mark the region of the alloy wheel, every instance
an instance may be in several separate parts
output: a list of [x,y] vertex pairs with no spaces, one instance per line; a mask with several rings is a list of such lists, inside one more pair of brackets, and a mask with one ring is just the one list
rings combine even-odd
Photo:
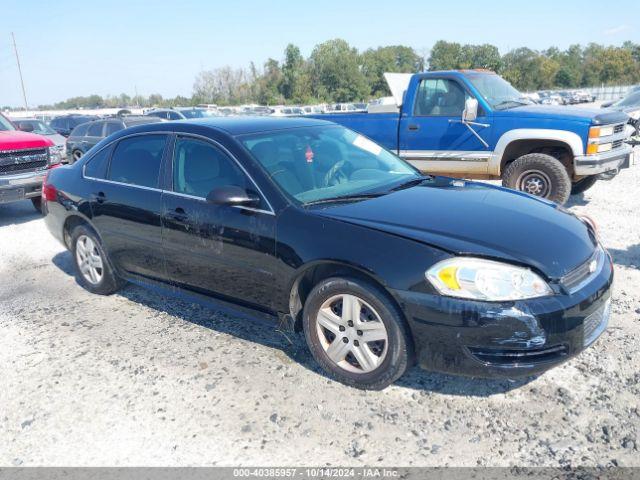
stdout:
[[98,249],[94,241],[88,236],[82,235],[78,237],[76,244],[76,259],[79,269],[85,280],[94,285],[99,284],[103,277],[104,271],[102,258]]
[[388,348],[388,334],[385,326],[375,309],[359,297],[349,294],[344,294],[331,297],[323,303],[318,312],[316,322],[317,331],[321,346],[329,359],[342,369],[354,373],[368,373],[380,366],[386,356]]

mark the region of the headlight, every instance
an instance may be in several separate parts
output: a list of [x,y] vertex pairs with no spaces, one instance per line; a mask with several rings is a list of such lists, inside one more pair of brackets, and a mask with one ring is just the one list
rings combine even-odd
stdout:
[[55,165],[61,163],[61,153],[62,147],[60,146],[51,146],[53,147],[48,147],[49,153],[49,165]]
[[554,293],[547,283],[531,270],[494,261],[468,257],[458,257],[441,261],[429,269],[425,274],[427,279],[441,294],[454,297],[487,301],[509,301],[540,297]]
[[610,126],[602,127],[594,126],[596,127],[591,127],[589,130],[589,138],[598,138],[603,137],[610,136],[614,134],[614,126]]

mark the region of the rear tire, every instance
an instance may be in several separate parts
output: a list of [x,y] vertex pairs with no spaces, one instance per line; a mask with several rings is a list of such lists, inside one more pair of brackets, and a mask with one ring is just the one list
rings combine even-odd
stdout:
[[571,191],[571,181],[567,171],[560,161],[554,157],[540,153],[533,153],[524,155],[510,163],[503,174],[503,185],[507,187],[551,200],[563,205],[568,199]]
[[382,390],[399,378],[414,361],[413,341],[408,326],[401,313],[386,293],[378,287],[368,282],[356,279],[335,277],[324,280],[314,287],[306,300],[303,313],[303,327],[307,343],[314,358],[330,376],[347,385],[361,389]]
[[38,212],[42,213],[42,197],[38,196],[39,197],[35,197],[31,198],[31,201],[33,206]]
[[92,293],[103,295],[109,295],[114,293],[121,289],[125,283],[115,273],[98,237],[92,229],[85,225],[79,225],[71,232],[71,249],[76,277],[81,286]]
[[573,183],[571,189],[571,195],[574,195],[582,193],[591,188],[595,184],[597,180],[597,176],[593,175],[584,178]]

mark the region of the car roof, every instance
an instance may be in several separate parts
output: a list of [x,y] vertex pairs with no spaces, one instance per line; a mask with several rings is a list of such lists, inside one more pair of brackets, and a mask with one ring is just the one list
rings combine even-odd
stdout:
[[[252,133],[307,127],[335,125],[328,121],[312,119],[305,117],[291,117],[285,118],[258,116],[240,116],[238,117],[213,117],[183,120],[175,122],[175,126],[180,125],[182,131],[185,125],[195,125],[223,131],[231,135],[240,135]],[[162,124],[164,128],[170,127],[174,122],[166,122]]]

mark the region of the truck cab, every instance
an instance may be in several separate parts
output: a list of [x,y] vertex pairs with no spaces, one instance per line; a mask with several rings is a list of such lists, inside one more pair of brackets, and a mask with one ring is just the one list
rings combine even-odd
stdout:
[[570,194],[586,190],[600,178],[610,179],[633,162],[631,146],[626,143],[633,131],[627,115],[607,110],[535,104],[495,73],[483,70],[429,72],[414,74],[385,74],[396,105],[380,113],[363,113],[323,115],[318,117],[339,123],[370,137],[398,154],[424,172],[469,178],[502,179],[505,186],[563,203],[567,201]]
[[55,149],[52,141],[43,136],[16,130],[14,126],[7,118],[0,114],[0,204],[8,203],[25,199],[30,199],[37,210],[41,209],[41,190],[43,179],[49,167],[59,164],[61,160],[59,152]]

